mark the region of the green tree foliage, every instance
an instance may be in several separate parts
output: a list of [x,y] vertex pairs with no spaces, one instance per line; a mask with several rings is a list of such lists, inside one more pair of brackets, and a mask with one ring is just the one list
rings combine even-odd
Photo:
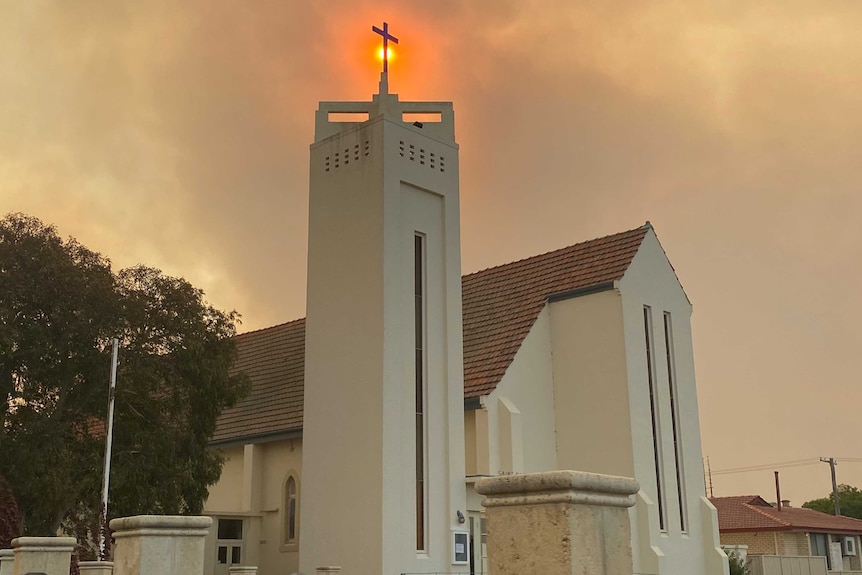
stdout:
[[749,571],[747,563],[740,558],[736,553],[728,553],[729,575],[749,575]]
[[[838,486],[838,493],[841,515],[855,518],[862,519],[862,491],[850,485],[842,484]],[[834,514],[834,498],[832,492],[826,497],[813,500],[803,503],[802,507],[830,514]]]
[[113,273],[108,260],[71,239],[62,240],[53,227],[25,214],[7,214],[0,222],[0,398],[6,398],[0,413],[0,474],[7,478],[21,511],[24,534],[52,535],[62,523],[90,525],[98,517],[112,337],[120,337],[120,345],[109,512],[110,517],[147,513],[200,513],[208,490],[220,475],[222,458],[206,447],[221,409],[234,404],[248,388],[245,376],[228,372],[233,359],[237,314],[220,312],[205,302],[203,292],[182,279],[168,277],[156,269],[140,266]]

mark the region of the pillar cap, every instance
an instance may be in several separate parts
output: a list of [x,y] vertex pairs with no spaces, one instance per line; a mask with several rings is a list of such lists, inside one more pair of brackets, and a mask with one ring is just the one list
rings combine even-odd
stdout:
[[475,488],[478,493],[486,497],[482,504],[486,507],[513,505],[530,505],[554,503],[574,503],[605,506],[630,507],[636,504],[633,495],[639,491],[638,482],[632,478],[575,471],[552,471],[549,472],[508,475],[480,479],[476,481]]
[[20,549],[24,548],[31,549],[37,548],[41,550],[51,551],[55,550],[60,551],[73,550],[78,541],[72,537],[19,537],[12,540],[12,545],[13,549]]
[[172,530],[206,530],[212,525],[213,521],[211,517],[201,516],[178,516],[156,515],[141,515],[114,519],[110,521],[110,527],[116,537],[118,532],[144,530],[149,531]]

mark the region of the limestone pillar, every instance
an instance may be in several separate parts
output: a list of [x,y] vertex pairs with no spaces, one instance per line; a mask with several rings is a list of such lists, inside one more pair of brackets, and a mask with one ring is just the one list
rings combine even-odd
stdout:
[[146,515],[114,519],[109,523],[116,543],[114,549],[114,575],[202,575],[204,570],[204,551],[205,539],[212,522],[211,517],[185,516],[155,516]]
[[71,537],[20,537],[12,540],[14,556],[14,564],[13,575],[25,575],[29,573],[37,573],[47,575],[68,575],[70,568],[71,556],[76,544],[76,539]]
[[13,575],[14,565],[14,551],[11,549],[0,549],[0,575]]
[[82,561],[78,563],[80,575],[112,575],[113,571],[114,563],[107,561]]
[[627,509],[635,504],[634,494],[638,492],[638,484],[634,479],[574,471],[554,471],[550,472],[484,478],[476,481],[476,491],[485,497],[483,503],[487,513],[489,566],[492,575],[523,575],[529,573],[548,575],[632,575],[631,521]]

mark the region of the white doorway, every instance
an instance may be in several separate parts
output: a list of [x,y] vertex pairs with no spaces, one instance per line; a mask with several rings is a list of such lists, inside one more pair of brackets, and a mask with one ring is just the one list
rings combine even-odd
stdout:
[[216,553],[214,575],[228,575],[229,567],[233,565],[241,565],[245,557],[245,537],[246,527],[244,519],[232,518],[218,518],[217,523],[217,535],[215,549]]

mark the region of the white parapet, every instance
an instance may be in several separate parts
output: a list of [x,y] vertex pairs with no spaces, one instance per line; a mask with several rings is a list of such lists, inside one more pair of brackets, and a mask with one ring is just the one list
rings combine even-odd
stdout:
[[155,516],[146,515],[114,519],[109,524],[116,542],[114,550],[114,575],[202,575],[204,568],[204,551],[205,539],[212,522],[211,517],[185,516]]
[[47,575],[69,575],[71,556],[76,544],[76,539],[71,537],[20,537],[12,540],[12,544],[14,555],[14,575],[25,575],[29,573],[37,573]]
[[258,566],[239,566],[235,565],[229,567],[228,570],[229,574],[234,575],[257,575],[258,571]]
[[631,531],[627,508],[634,505],[639,486],[635,479],[573,471],[555,471],[542,473],[510,475],[481,479],[476,482],[476,491],[485,497],[483,504],[487,512],[488,540],[488,559],[494,575],[522,575],[528,573],[540,573],[544,575],[570,575],[574,573],[589,573],[595,575],[632,575]]
[[114,563],[107,561],[80,561],[78,564],[80,575],[112,575],[113,571]]
[[338,574],[342,571],[340,566],[322,566],[316,568],[317,575]]
[[13,575],[14,565],[14,551],[11,549],[0,549],[0,575]]

